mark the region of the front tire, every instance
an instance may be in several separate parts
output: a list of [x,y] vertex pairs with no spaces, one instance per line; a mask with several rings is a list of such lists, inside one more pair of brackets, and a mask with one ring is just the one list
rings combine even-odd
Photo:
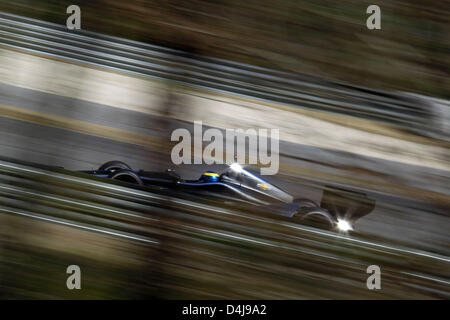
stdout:
[[311,208],[315,207],[319,207],[319,206],[315,201],[308,199],[294,199],[293,203],[294,203],[298,204],[300,208],[308,207]]
[[301,224],[313,227],[327,230],[331,230],[334,228],[335,224],[333,217],[325,210],[319,207],[305,207],[300,209],[296,216],[296,220],[300,222]]

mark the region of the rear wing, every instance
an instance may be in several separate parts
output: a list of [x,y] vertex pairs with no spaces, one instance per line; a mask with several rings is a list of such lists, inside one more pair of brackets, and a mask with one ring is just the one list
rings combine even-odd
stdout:
[[375,207],[375,200],[368,198],[366,194],[350,190],[329,186],[325,186],[320,206],[325,209],[336,218],[354,222],[357,220],[373,211]]

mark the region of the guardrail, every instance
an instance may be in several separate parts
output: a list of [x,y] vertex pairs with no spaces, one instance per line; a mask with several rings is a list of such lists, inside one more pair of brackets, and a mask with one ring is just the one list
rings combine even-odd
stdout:
[[[366,289],[365,282],[359,283],[354,279],[365,279],[367,266],[375,264],[383,266],[383,293],[391,297],[402,297],[402,289],[422,297],[450,297],[450,282],[448,278],[450,258],[440,255],[403,247],[397,244],[388,244],[361,237],[351,237],[299,225],[282,218],[273,218],[256,207],[218,207],[208,202],[177,197],[163,192],[140,187],[132,188],[127,184],[94,177],[57,168],[49,168],[12,160],[0,158],[0,213],[30,218],[117,237],[151,247],[162,255],[170,253],[172,260],[177,257],[181,260],[194,259],[201,262],[201,268],[187,278],[190,282],[201,273],[220,264],[225,281],[239,285],[239,281],[249,280],[248,268],[265,274],[265,281],[275,287],[281,283],[286,293],[306,290],[305,279],[314,277],[314,283],[329,289],[335,285],[343,291],[362,297],[378,296]],[[151,268],[164,270],[163,261],[151,261]],[[278,291],[273,297],[290,297]],[[322,295],[332,297],[334,292],[330,291]],[[186,267],[186,275],[193,271]],[[242,266],[236,270],[236,263]],[[256,291],[254,298],[259,297]]]
[[5,13],[0,13],[0,45],[95,66],[146,77],[164,79],[187,85],[205,89],[241,95],[299,107],[339,113],[366,118],[416,130],[423,134],[433,133],[445,138],[447,135],[436,131],[430,121],[435,116],[430,109],[434,104],[410,95],[377,90],[285,72],[214,58],[190,54],[186,52],[81,30],[74,32],[69,30],[64,26]]

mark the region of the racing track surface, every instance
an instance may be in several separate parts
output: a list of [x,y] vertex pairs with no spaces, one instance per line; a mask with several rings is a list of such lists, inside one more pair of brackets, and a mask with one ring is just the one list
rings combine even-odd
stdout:
[[[411,262],[415,259],[408,256],[409,252],[423,252],[441,257],[440,277],[430,282],[439,284],[440,288],[421,291],[428,297],[449,297],[448,263],[450,236],[448,232],[450,225],[448,188],[449,176],[448,172],[396,163],[362,156],[281,142],[280,149],[282,166],[279,175],[269,179],[296,196],[321,200],[321,186],[327,183],[356,187],[365,191],[378,202],[376,210],[357,224],[359,235],[371,240],[355,240],[359,249],[372,248],[379,241],[384,244],[377,249],[383,258],[390,243],[394,249],[401,245],[405,251],[396,258]],[[83,170],[95,168],[109,160],[123,160],[133,167],[151,170],[163,170],[173,166],[160,141],[168,141],[168,135],[173,129],[183,127],[192,129],[189,124],[88,102],[0,84],[0,146],[2,156],[52,166],[62,166],[70,170]],[[280,232],[288,222],[275,219],[270,222],[271,227],[250,223],[238,228],[235,233],[203,229],[212,237],[240,237],[245,246],[257,241],[267,241],[267,232]],[[338,249],[344,236],[297,227],[288,226],[291,236],[300,241],[291,248],[307,251],[304,244],[326,241]],[[193,226],[199,230],[202,223],[211,224],[218,228],[222,223],[208,213],[204,218],[213,220],[206,223],[197,216],[205,209],[200,206],[199,211],[184,212],[184,219],[193,219]],[[331,252],[315,247],[316,258],[308,256],[309,271],[323,263],[321,254],[331,259],[330,254],[340,261],[345,253]],[[207,166],[192,166],[180,166],[177,170],[184,178],[197,178]],[[163,211],[176,217],[180,209],[171,202]],[[342,297],[324,288],[316,297]],[[262,233],[261,238],[243,237],[245,227],[252,228],[251,235]],[[401,269],[394,269],[403,263],[394,264],[392,278],[399,277],[396,271],[405,276]],[[323,282],[334,267],[331,263],[321,276]],[[361,254],[370,264],[372,254]],[[242,221],[230,219],[225,223],[238,224]],[[268,246],[276,251],[277,246],[268,240]],[[215,166],[207,168],[220,171],[224,166]],[[410,286],[416,288],[429,285],[416,283]],[[14,189],[3,189],[2,193],[7,192],[14,194]],[[391,288],[391,297],[400,294]],[[281,296],[295,299],[295,292],[290,295]],[[208,208],[209,212],[221,209]],[[373,261],[378,260],[374,254]]]
[[[129,286],[140,297],[204,297],[291,298],[415,298],[448,297],[448,269],[450,258],[441,255],[405,247],[398,242],[388,244],[378,240],[360,236],[348,236],[298,225],[289,219],[277,219],[252,205],[224,205],[220,207],[201,198],[176,196],[172,193],[135,187],[57,168],[49,168],[2,158],[0,162],[1,200],[0,231],[3,238],[1,273],[9,276],[2,279],[0,292],[9,298],[24,296],[18,277],[33,277],[33,281],[24,283],[30,290],[59,297],[68,295],[63,285],[52,284],[42,287],[49,279],[51,270],[58,274],[64,262],[77,260],[87,272],[87,296],[83,293],[78,297],[89,297],[99,284],[104,287]],[[114,251],[127,250],[127,255],[141,260],[139,269],[127,258],[124,270],[120,274],[105,260],[112,260],[107,244],[112,240],[120,240]],[[370,264],[380,265],[383,271],[383,291],[370,291],[365,288],[364,270]],[[73,244],[63,246],[64,250],[57,255],[54,242],[59,232]],[[77,257],[73,252],[76,247],[89,247],[89,241],[98,246]],[[91,251],[97,255],[94,261],[86,257]],[[92,233],[99,235],[96,241],[92,241]],[[23,260],[32,259],[32,264],[24,264]],[[12,236],[11,230],[23,231]],[[35,239],[30,234],[41,236]],[[57,228],[67,228],[63,232]]]

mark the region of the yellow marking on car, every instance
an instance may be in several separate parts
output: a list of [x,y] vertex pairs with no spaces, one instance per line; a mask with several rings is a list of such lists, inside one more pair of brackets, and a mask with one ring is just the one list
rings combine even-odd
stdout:
[[214,173],[207,172],[203,173],[203,175],[208,176],[220,177],[219,176],[219,174],[215,173]]
[[265,190],[271,189],[269,188],[271,187],[265,184],[257,184],[257,187],[261,188]]

